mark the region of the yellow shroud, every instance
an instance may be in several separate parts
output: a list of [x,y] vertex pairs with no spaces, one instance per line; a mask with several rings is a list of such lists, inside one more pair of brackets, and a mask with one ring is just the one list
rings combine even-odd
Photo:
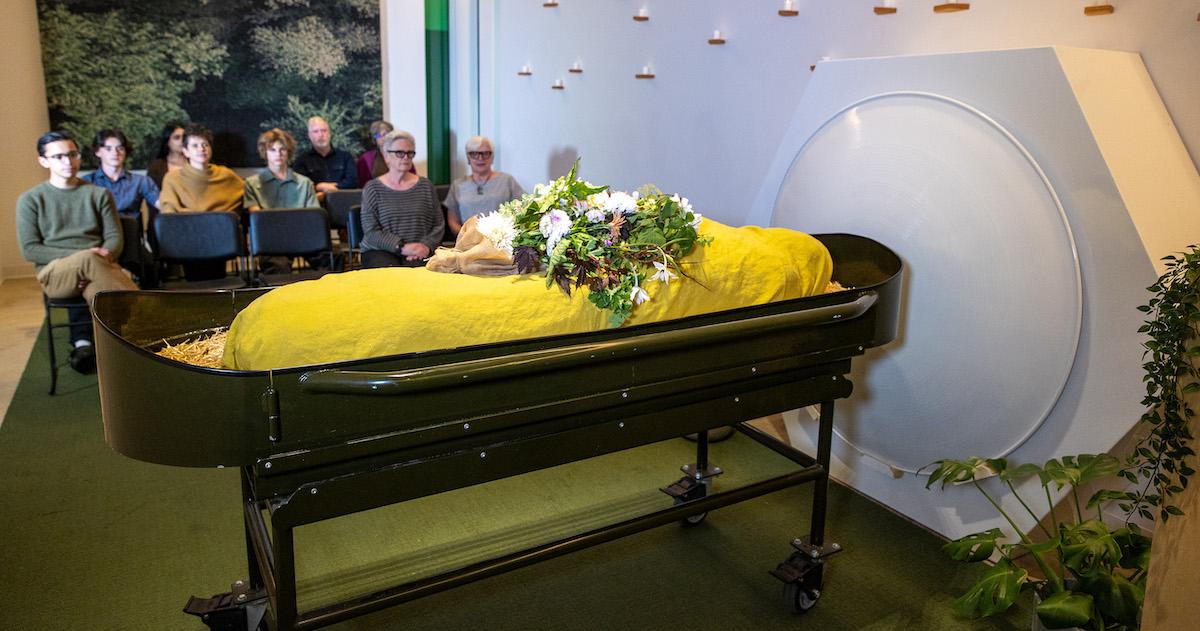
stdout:
[[[237,316],[230,329],[223,362],[229,368],[256,370],[308,365],[545,336],[599,330],[607,327],[607,314],[587,301],[585,288],[567,298],[558,287],[547,287],[543,275],[484,277],[439,273],[420,268],[386,268],[327,275],[321,279],[280,287],[255,300]],[[647,271],[641,283],[652,299],[635,307],[627,325],[666,320],[822,293],[830,280],[833,262],[823,244],[808,235],[782,228],[730,227],[705,219],[698,232],[713,237],[711,244],[696,248],[679,262],[690,277],[665,283],[647,280],[654,270]]]

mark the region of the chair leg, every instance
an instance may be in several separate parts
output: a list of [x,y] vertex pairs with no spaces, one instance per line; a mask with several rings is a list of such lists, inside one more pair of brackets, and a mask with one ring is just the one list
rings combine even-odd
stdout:
[[47,335],[47,340],[51,379],[48,394],[52,396],[56,394],[56,389],[58,370],[53,333],[53,326],[51,318],[51,310],[49,304],[44,300],[45,317],[44,322]]

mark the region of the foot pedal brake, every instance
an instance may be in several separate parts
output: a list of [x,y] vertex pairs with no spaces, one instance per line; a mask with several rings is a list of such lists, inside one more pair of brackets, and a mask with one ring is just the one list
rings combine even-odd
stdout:
[[251,589],[247,583],[239,580],[231,585],[231,591],[206,598],[191,596],[183,611],[188,614],[199,617],[211,631],[256,631],[265,615],[268,597],[265,588]]

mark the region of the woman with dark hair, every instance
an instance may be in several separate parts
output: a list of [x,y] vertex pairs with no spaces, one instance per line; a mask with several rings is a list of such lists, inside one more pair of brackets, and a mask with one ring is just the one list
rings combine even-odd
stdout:
[[178,122],[172,122],[165,125],[160,136],[159,148],[155,159],[150,162],[147,169],[147,174],[161,190],[164,176],[169,172],[180,168],[188,162],[183,153],[184,135],[185,124]]
[[358,177],[358,184],[360,188],[365,186],[367,182],[386,173],[388,168],[382,147],[383,138],[395,128],[387,121],[374,121],[370,126],[370,133],[375,146],[360,156],[357,160],[356,165]]

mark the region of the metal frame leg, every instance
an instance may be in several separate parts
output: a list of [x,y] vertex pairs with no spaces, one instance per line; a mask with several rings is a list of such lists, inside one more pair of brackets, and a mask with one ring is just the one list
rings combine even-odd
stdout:
[[[249,584],[252,589],[263,588],[265,584],[259,566],[252,536],[251,525],[248,520],[244,518],[243,523],[247,560]],[[253,506],[252,491],[245,469],[240,474],[243,506]]]
[[272,546],[274,553],[274,569],[276,590],[275,607],[275,628],[280,631],[294,629],[298,618],[298,611],[293,530],[293,527],[277,527],[272,518]]
[[45,294],[43,294],[44,314],[44,323],[47,333],[48,350],[51,376],[48,394],[55,395],[58,375],[58,369],[53,332],[54,328],[51,317],[51,308]]
[[814,482],[815,486],[814,490],[809,543],[814,546],[821,547],[824,542],[830,468],[834,401],[821,402],[820,407],[817,452],[817,463],[821,468],[821,474]]

